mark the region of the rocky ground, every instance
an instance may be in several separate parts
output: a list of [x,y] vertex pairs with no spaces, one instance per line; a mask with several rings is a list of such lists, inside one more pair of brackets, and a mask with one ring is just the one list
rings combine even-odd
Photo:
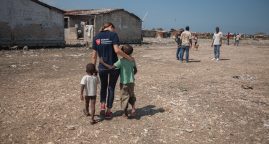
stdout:
[[[103,120],[94,125],[90,125],[90,118],[83,115],[82,111],[84,104],[79,98],[80,81],[85,72],[85,65],[90,61],[89,56],[92,51],[84,48],[46,49],[31,49],[26,51],[16,50],[8,51],[4,50],[0,51],[0,78],[1,82],[0,89],[0,143],[40,143],[51,144],[88,143],[105,144],[136,143],[140,144],[145,143],[169,143],[217,143],[221,144],[232,143],[256,143],[269,144],[269,41],[263,41],[243,40],[239,47],[224,45],[221,49],[221,62],[211,61],[212,51],[209,40],[199,40],[199,51],[190,50],[190,63],[180,63],[175,59],[176,45],[172,39],[145,39],[146,45],[134,45],[134,56],[137,62],[138,72],[136,76],[137,116],[133,119],[127,119],[121,116],[119,97],[119,92],[117,88],[113,111],[114,118],[110,120]],[[98,102],[96,106],[98,115],[100,106]]]

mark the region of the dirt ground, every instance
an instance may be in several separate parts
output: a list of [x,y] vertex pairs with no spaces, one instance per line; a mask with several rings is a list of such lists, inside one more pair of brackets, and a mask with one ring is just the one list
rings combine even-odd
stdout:
[[[217,62],[211,60],[213,53],[209,40],[199,40],[200,47],[198,51],[190,50],[190,63],[180,63],[175,58],[176,44],[172,39],[151,39],[147,38],[142,46],[134,45],[134,53],[139,71],[136,76],[137,116],[133,119],[127,119],[121,116],[119,97],[119,85],[117,89],[113,110],[113,120],[103,120],[94,125],[90,125],[90,118],[83,115],[82,111],[84,104],[79,98],[80,90],[80,81],[85,72],[85,65],[90,61],[89,57],[91,50],[84,48],[47,49],[31,49],[27,51],[18,50],[8,51],[4,50],[0,51],[0,78],[1,82],[0,89],[0,143],[25,143],[66,144],[73,143],[88,144],[125,144],[129,143],[146,144],[154,143],[158,144],[191,143],[216,143],[220,144],[233,143],[254,143],[269,144],[269,41],[243,40],[239,47],[223,45],[221,49],[221,61]],[[96,106],[99,115],[99,102]]]

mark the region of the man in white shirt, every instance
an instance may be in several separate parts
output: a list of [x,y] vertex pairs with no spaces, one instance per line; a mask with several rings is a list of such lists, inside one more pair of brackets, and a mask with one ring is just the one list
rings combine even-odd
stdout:
[[223,38],[222,32],[219,31],[219,27],[216,27],[216,31],[213,36],[211,47],[215,46],[214,47],[214,58],[211,60],[215,60],[219,61],[220,53],[220,48],[222,44],[222,36]]
[[189,61],[189,49],[192,45],[192,37],[190,32],[189,31],[189,26],[186,26],[185,31],[181,34],[180,38],[182,41],[182,46],[180,50],[180,62],[184,61],[183,60],[184,53],[186,50],[186,63],[190,62]]
[[237,34],[235,40],[236,46],[239,46],[239,41],[241,36],[239,35],[241,34]]

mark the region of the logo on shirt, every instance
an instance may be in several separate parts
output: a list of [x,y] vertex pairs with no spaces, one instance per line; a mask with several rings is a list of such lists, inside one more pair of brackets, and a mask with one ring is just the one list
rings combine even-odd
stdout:
[[112,44],[112,41],[109,39],[101,39],[101,43],[104,45],[108,45]]
[[101,44],[101,40],[100,39],[96,39],[96,41],[95,41],[97,45],[100,45]]

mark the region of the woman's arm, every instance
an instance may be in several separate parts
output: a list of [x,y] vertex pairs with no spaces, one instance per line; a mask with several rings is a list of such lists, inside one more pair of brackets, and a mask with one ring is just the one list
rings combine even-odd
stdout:
[[134,61],[134,59],[128,55],[123,52],[116,43],[115,45],[114,43],[113,47],[116,54],[121,56],[129,60],[130,61]]
[[93,50],[91,58],[92,58],[92,62],[95,66],[96,64],[97,58],[97,54],[96,50]]
[[134,66],[134,74],[138,73],[137,72],[137,68],[138,67]]
[[134,74],[138,73],[137,72],[137,68],[135,60],[134,61]]
[[116,67],[114,66],[112,66],[108,64],[103,61],[102,57],[100,57],[99,62],[109,69],[112,69]]

